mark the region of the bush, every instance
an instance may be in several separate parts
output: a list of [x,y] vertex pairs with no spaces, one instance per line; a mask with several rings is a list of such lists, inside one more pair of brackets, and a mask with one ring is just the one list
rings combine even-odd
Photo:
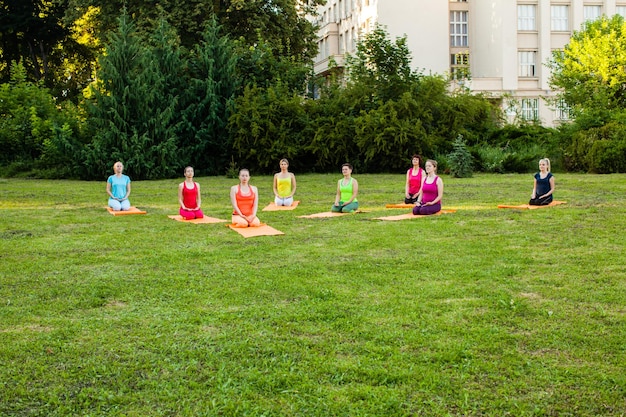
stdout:
[[477,158],[480,170],[484,172],[493,173],[504,173],[504,168],[503,163],[507,153],[502,148],[491,146],[481,146],[476,148],[475,153],[477,154]]
[[462,135],[458,135],[453,144],[453,151],[449,154],[448,158],[450,166],[450,171],[453,176],[459,178],[465,178],[472,177],[473,173],[473,165],[472,156],[468,150]]

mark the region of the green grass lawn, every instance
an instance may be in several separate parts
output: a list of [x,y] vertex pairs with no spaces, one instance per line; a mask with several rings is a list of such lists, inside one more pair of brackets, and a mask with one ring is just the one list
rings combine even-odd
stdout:
[[[365,213],[326,219],[303,219],[296,216],[330,210],[339,174],[297,175],[299,207],[294,211],[258,212],[262,220],[286,235],[245,239],[222,224],[184,224],[166,218],[177,213],[177,180],[133,182],[131,204],[148,211],[148,215],[114,217],[106,212],[105,182],[0,180],[0,416],[626,416],[626,175],[556,174],[556,198],[569,202],[563,206],[530,211],[496,209],[498,203],[526,203],[532,190],[532,175],[478,175],[467,180],[445,177],[444,208],[457,208],[457,213],[387,223],[372,218],[404,212],[384,209],[384,204],[402,202],[404,175],[355,175],[360,185],[359,202]],[[203,189],[203,211],[209,216],[230,219],[229,187],[237,182],[223,177],[197,178]],[[271,201],[271,176],[251,178],[261,194],[261,207]]]

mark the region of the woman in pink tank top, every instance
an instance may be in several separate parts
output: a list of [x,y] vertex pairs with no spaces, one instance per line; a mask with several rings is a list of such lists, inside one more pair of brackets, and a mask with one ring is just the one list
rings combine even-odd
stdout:
[[414,204],[417,200],[418,195],[422,187],[426,174],[420,166],[421,157],[416,154],[412,156],[412,168],[409,169],[406,174],[405,197],[405,204]]
[[437,166],[437,162],[433,160],[426,160],[425,169],[427,175],[425,179],[417,199],[416,204],[413,209],[413,214],[418,215],[418,214],[425,215],[435,214],[441,210],[441,202],[444,187],[441,178],[436,175]]

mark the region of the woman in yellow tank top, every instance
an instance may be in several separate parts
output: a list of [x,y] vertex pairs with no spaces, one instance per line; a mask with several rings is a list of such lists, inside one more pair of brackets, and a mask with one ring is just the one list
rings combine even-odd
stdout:
[[289,164],[287,159],[280,159],[280,166],[281,172],[274,175],[273,184],[273,191],[275,195],[275,204],[278,206],[291,206],[293,203],[293,199],[296,189],[296,180],[294,174],[288,171]]

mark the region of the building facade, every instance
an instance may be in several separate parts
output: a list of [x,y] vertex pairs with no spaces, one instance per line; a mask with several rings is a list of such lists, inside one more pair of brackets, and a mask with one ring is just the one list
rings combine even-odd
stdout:
[[566,108],[554,102],[555,94],[549,87],[550,71],[546,64],[554,51],[561,50],[568,42],[573,31],[581,29],[584,22],[605,15],[620,14],[626,18],[626,0],[327,0],[326,5],[319,7],[316,22],[319,28],[319,52],[315,62],[315,73],[324,75],[332,61],[341,68],[345,63],[345,55],[355,51],[358,39],[373,29],[377,23],[383,25],[393,39],[405,35],[413,58],[413,67],[425,74],[441,74],[451,79],[451,88],[468,88],[474,92],[481,92],[499,102],[510,120],[517,117],[528,120],[539,120],[544,126],[554,126],[568,119],[569,113]]

